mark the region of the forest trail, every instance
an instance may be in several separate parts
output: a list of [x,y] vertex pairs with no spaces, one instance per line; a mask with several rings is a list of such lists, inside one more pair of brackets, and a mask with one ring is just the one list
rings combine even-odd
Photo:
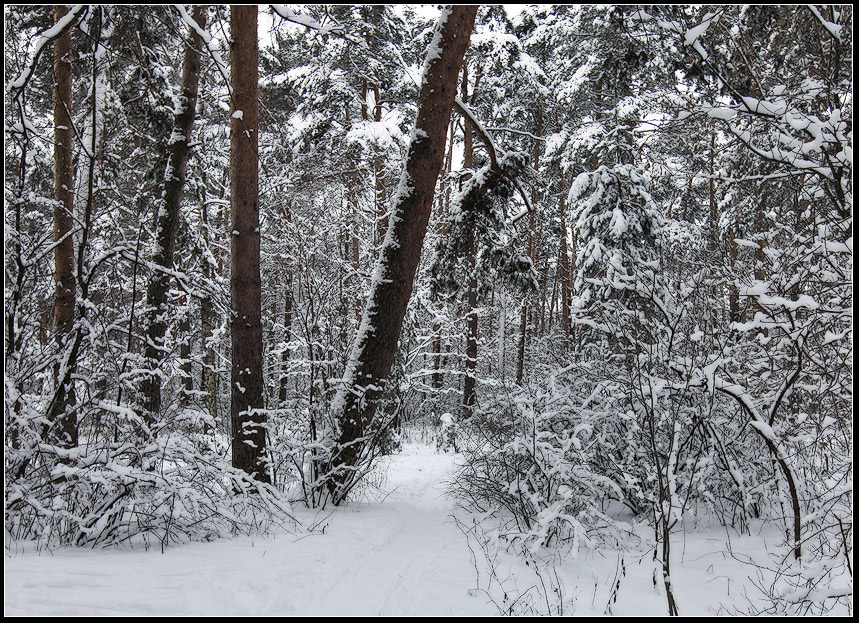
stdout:
[[408,445],[400,454],[390,457],[385,480],[379,489],[389,492],[382,503],[355,505],[332,517],[330,537],[340,542],[347,553],[339,561],[333,556],[325,563],[332,571],[331,581],[320,586],[319,595],[304,611],[327,615],[345,614],[356,615],[415,615],[494,614],[498,611],[482,597],[469,597],[468,588],[475,585],[475,570],[465,537],[456,526],[451,515],[454,502],[445,496],[446,481],[450,478],[454,455],[437,453],[425,446]]
[[484,594],[468,592],[477,583],[474,564],[467,542],[451,517],[453,502],[444,493],[456,457],[423,446],[407,445],[403,452],[387,459],[377,474],[378,490],[366,496],[371,501],[353,503],[332,513],[299,512],[306,525],[318,522],[320,527],[310,535],[280,535],[268,538],[240,538],[210,543],[194,543],[171,548],[163,554],[154,550],[58,550],[52,553],[17,555],[7,550],[4,568],[5,615],[351,615],[497,615],[497,609]]
[[[4,554],[4,615],[111,615],[243,615],[368,616],[387,615],[468,616],[495,615],[515,605],[514,614],[559,613],[558,602],[551,593],[557,581],[562,585],[563,614],[639,616],[666,612],[664,592],[653,579],[658,571],[643,531],[641,544],[629,543],[624,551],[603,547],[583,551],[556,567],[543,567],[541,579],[518,557],[506,551],[493,552],[491,564],[475,539],[467,539],[453,519],[454,503],[445,493],[458,457],[418,445],[406,445],[401,453],[383,459],[362,496],[345,507],[320,512],[296,507],[302,525],[315,527],[314,531],[255,538],[244,537],[170,547],[163,555],[158,549],[88,550],[70,548],[38,553],[15,546]],[[708,529],[677,535],[672,547],[678,571],[674,578],[682,615],[744,612],[756,594],[749,567],[726,553],[725,533]],[[730,537],[734,550],[766,560],[767,545],[782,541],[777,529],[763,534]],[[470,515],[459,509],[456,514],[470,527]]]

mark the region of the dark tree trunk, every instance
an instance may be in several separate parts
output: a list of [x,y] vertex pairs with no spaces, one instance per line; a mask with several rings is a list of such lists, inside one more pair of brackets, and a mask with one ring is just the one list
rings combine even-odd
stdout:
[[709,250],[715,254],[718,250],[718,238],[717,234],[718,226],[718,214],[715,193],[715,131],[714,120],[710,119],[710,143],[709,166],[708,196],[709,206]]
[[[739,293],[735,279],[733,279],[729,286],[729,319],[732,323],[741,321],[740,302]],[[735,239],[740,236],[735,225],[732,235],[729,238],[729,257],[731,272],[734,273],[738,255],[738,246]]]
[[520,324],[519,341],[517,359],[516,384],[522,384],[524,377],[524,367],[526,339],[528,312],[528,305],[526,300],[522,305],[520,320]]
[[[157,266],[167,270],[172,269],[180,217],[179,215],[190,149],[189,145],[195,114],[201,64],[200,51],[203,45],[202,39],[195,29],[191,28],[186,42],[180,98],[185,105],[176,111],[173,131],[168,143],[169,154],[165,171],[163,203],[160,207],[156,228],[156,245],[153,262]],[[158,368],[165,350],[164,339],[167,327],[166,306],[170,277],[165,271],[155,269],[147,288],[147,338],[144,353],[151,371],[144,379],[141,386],[144,402],[145,417],[150,426],[156,421],[161,408],[161,378]],[[207,6],[194,6],[191,17],[202,28],[206,28]]]
[[209,297],[204,297],[201,301],[201,332],[203,353],[202,362],[201,387],[205,394],[204,400],[206,408],[216,425],[219,419],[217,393],[218,395],[218,381],[216,369],[217,363],[215,349],[212,340],[214,329],[215,315],[212,302]]
[[283,408],[286,402],[288,391],[288,384],[289,378],[287,374],[290,353],[288,345],[292,338],[293,307],[292,284],[292,279],[288,278],[285,291],[284,314],[284,348],[281,354],[281,373],[279,383],[279,390],[278,394],[279,408]]
[[230,267],[231,289],[231,345],[232,349],[231,392],[232,465],[245,471],[259,481],[270,482],[268,471],[264,465],[266,439],[263,395],[260,248],[258,178],[258,65],[257,6],[232,5],[230,14],[231,50],[231,85],[234,107],[231,123],[231,263]]
[[[520,323],[519,345],[517,363],[516,383],[521,384],[524,379],[527,337],[528,317],[532,312],[529,297],[526,296],[523,302]],[[537,226],[536,213],[532,210],[529,214],[529,227],[527,237],[527,253],[536,269],[538,260],[537,241]],[[535,131],[537,136],[542,135],[542,108],[538,105],[535,111]],[[539,170],[540,142],[535,140],[533,160],[533,168],[535,172]],[[532,205],[537,205],[538,196],[536,186],[532,191],[531,201]],[[532,333],[537,326],[537,317],[536,310],[533,310]]]
[[441,361],[442,355],[441,351],[442,347],[441,342],[441,323],[435,322],[433,326],[433,345],[432,349],[434,354],[433,357],[433,373],[431,379],[431,386],[435,389],[439,389],[442,387],[443,379],[443,372],[441,368]]
[[567,243],[566,204],[566,185],[562,176],[561,184],[560,207],[559,205],[561,234],[560,238],[559,261],[562,325],[565,337],[570,338],[571,332],[571,316],[570,311],[571,289],[571,274],[569,254]]
[[[378,224],[379,240],[383,241],[386,235],[388,226],[387,217],[387,203],[383,164],[383,160],[381,155],[377,153],[373,158],[374,178],[375,182],[374,195]],[[372,89],[375,97],[374,118],[374,122],[380,123],[382,116],[382,108],[380,102],[380,91],[378,85],[374,84]]]
[[[54,40],[54,70],[55,80],[53,101],[55,146],[54,151],[54,238],[55,286],[53,312],[53,325],[58,345],[63,348],[72,332],[75,312],[76,286],[74,271],[74,238],[72,232],[74,216],[73,122],[71,118],[72,100],[72,43],[71,30],[67,29]],[[59,385],[56,389],[50,415],[51,422],[59,420],[60,444],[69,447],[76,446],[78,441],[76,414],[67,411],[73,400],[73,387],[70,381],[66,384],[71,375],[63,368],[74,365],[73,358],[63,363],[62,355],[54,370],[55,383]],[[55,22],[59,22],[68,12],[65,6],[58,4],[55,8]]]
[[[444,373],[442,369],[442,352],[441,325],[437,320],[433,326],[433,350],[434,354],[433,371],[431,384],[434,389],[441,389],[444,378]],[[444,194],[441,198],[440,204],[441,212],[440,217],[436,221],[440,226],[440,236],[447,236],[446,222],[450,201],[450,183],[446,183]],[[448,179],[452,166],[453,138],[456,126],[454,120],[450,121],[450,143],[447,149],[447,154],[444,163],[445,178]],[[440,307],[436,313],[441,313]]]
[[477,6],[448,6],[443,11],[426,61],[416,124],[405,167],[392,208],[388,232],[381,250],[361,326],[356,336],[341,388],[335,397],[333,411],[338,423],[337,449],[332,458],[332,473],[328,483],[333,502],[339,505],[356,481],[354,468],[366,447],[365,436],[371,423],[394,359],[420,256],[432,205],[436,181],[444,158],[447,126],[457,89],[457,80],[476,15]]
[[[180,350],[182,385],[182,392],[180,398],[180,403],[183,407],[188,405],[193,391],[193,383],[191,353],[191,322],[186,310],[186,314],[182,319],[179,325],[180,339]],[[183,304],[187,302],[187,296]]]
[[[205,393],[204,401],[206,408],[217,427],[219,422],[218,401],[218,376],[216,370],[217,364],[215,346],[213,342],[216,319],[212,296],[203,296],[200,301],[200,318],[202,359],[201,388]],[[204,193],[201,208],[201,232],[204,239],[207,243],[209,239],[208,212],[205,193],[205,181],[203,182]],[[202,272],[204,280],[208,283],[213,279],[213,267],[208,258],[204,256],[202,264]]]
[[473,274],[475,268],[473,245],[473,241],[467,261],[472,274],[469,278],[467,297],[468,312],[467,318],[466,357],[465,374],[463,390],[463,417],[468,418],[473,414],[476,403],[476,375],[478,347],[477,281]]
[[[476,242],[474,229],[470,227],[466,234],[468,238],[466,247],[467,251],[466,263],[469,270],[467,296],[466,327],[466,349],[465,372],[463,391],[462,416],[467,419],[472,415],[476,401],[476,373],[478,349],[477,282],[475,274],[476,264]],[[473,157],[474,153],[472,124],[469,119],[464,118],[464,144],[463,165],[466,170],[473,169]],[[463,96],[463,102],[467,104],[469,100],[468,87],[468,69],[466,60],[463,64],[462,92]],[[471,173],[466,176],[471,178]]]

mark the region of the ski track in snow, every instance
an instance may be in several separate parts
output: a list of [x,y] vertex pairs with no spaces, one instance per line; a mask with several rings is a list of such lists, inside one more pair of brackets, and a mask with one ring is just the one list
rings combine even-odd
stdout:
[[[41,553],[6,551],[4,574],[4,615],[430,615],[490,615],[498,612],[485,596],[468,594],[475,584],[475,568],[465,538],[450,518],[454,503],[443,494],[455,457],[420,446],[407,446],[402,453],[388,459],[387,478],[381,489],[389,493],[383,502],[352,503],[322,520],[316,533],[256,538],[243,537],[210,543],[194,543],[170,548],[163,554],[158,550],[83,550],[70,548]],[[298,509],[299,518],[308,525],[328,514]]]

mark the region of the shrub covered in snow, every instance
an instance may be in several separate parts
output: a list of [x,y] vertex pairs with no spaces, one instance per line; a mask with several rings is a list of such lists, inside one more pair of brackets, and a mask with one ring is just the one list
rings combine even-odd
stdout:
[[232,467],[224,437],[203,432],[207,417],[193,411],[180,412],[169,428],[147,438],[141,435],[140,419],[128,409],[111,434],[92,435],[73,449],[42,442],[37,419],[15,418],[16,447],[6,453],[6,483],[5,530],[8,538],[34,541],[39,548],[67,545],[102,547],[124,544],[165,547],[171,544],[217,538],[237,534],[261,533],[293,525],[288,504],[278,489],[252,479],[243,471]]
[[617,541],[626,526],[608,515],[609,506],[624,501],[624,485],[598,468],[598,441],[595,434],[605,413],[589,408],[582,408],[578,395],[568,384],[551,382],[549,386],[502,390],[478,413],[461,426],[465,460],[454,480],[455,493],[466,506],[479,511],[493,513],[510,520],[504,532],[506,539],[527,546],[563,545],[576,552],[579,544],[590,544],[605,539]]

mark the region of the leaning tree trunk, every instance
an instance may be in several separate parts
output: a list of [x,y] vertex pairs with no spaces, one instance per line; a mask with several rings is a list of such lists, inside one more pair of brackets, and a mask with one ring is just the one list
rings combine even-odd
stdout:
[[[159,210],[156,235],[156,244],[153,263],[163,270],[155,269],[147,288],[147,336],[144,354],[151,368],[141,385],[145,416],[148,426],[154,424],[161,409],[161,377],[158,368],[165,350],[164,339],[167,327],[166,308],[170,277],[167,271],[172,270],[179,222],[179,215],[190,150],[189,146],[195,114],[201,65],[200,51],[203,45],[203,40],[196,28],[191,28],[185,47],[180,103],[176,111],[173,131],[168,143],[169,154],[165,174],[164,200]],[[200,5],[193,8],[192,18],[201,28],[205,28],[208,7]]]
[[[72,332],[74,321],[76,290],[74,271],[74,238],[72,234],[74,214],[73,122],[71,118],[72,100],[72,43],[71,30],[67,28],[54,40],[54,67],[55,81],[53,98],[55,143],[54,148],[54,242],[55,282],[53,324],[57,342],[62,350]],[[63,368],[74,365],[73,360],[63,362],[64,358],[61,354],[54,370],[54,378],[57,385],[50,411],[50,421],[59,423],[61,445],[72,447],[77,445],[78,438],[76,414],[67,411],[73,400],[73,387],[70,378],[70,372]],[[55,10],[55,22],[60,22],[68,11],[64,5],[56,5]]]
[[405,167],[394,198],[388,230],[375,269],[368,300],[353,346],[341,387],[334,400],[332,408],[338,427],[327,483],[332,502],[339,505],[360,476],[360,458],[373,450],[372,441],[367,436],[394,359],[422,248],[432,204],[436,182],[445,153],[446,130],[457,89],[457,80],[476,16],[477,6],[447,6],[442,12],[425,62],[416,123]]
[[230,14],[231,50],[231,86],[234,107],[231,119],[231,259],[230,268],[231,290],[231,338],[232,358],[230,391],[231,399],[232,465],[243,470],[258,481],[271,482],[264,464],[266,439],[263,392],[260,251],[258,176],[258,63],[257,6],[243,6],[233,5]]

